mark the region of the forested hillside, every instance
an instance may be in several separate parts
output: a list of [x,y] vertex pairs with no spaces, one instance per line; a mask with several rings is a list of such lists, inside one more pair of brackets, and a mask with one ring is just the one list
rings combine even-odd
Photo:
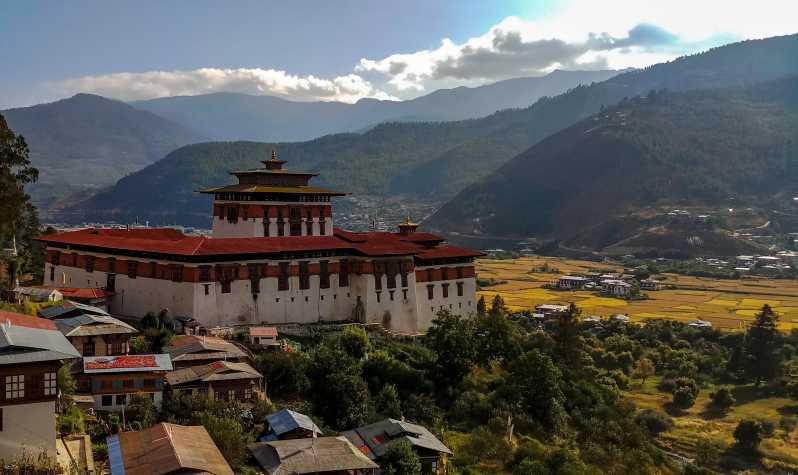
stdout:
[[[230,179],[226,172],[243,164],[252,165],[274,148],[289,161],[289,167],[319,172],[324,184],[359,194],[413,194],[432,201],[449,198],[497,169],[510,159],[546,137],[624,98],[666,88],[673,90],[725,87],[772,79],[798,73],[798,35],[733,44],[638,71],[628,72],[601,83],[578,87],[557,97],[541,99],[531,107],[503,111],[481,119],[443,123],[385,124],[362,134],[343,134],[295,144],[266,144],[262,146],[232,143],[199,145],[176,151],[160,162],[132,175],[88,202],[73,207],[66,216],[73,220],[79,217],[129,219],[135,218],[171,217],[171,221],[189,224],[207,224],[208,203],[195,195],[194,190],[207,184],[227,183]],[[453,213],[451,218],[441,218],[438,223],[447,226],[466,214]],[[531,216],[544,203],[537,203],[526,213]],[[165,198],[163,184],[168,176],[169,196]],[[450,228],[461,229],[461,221]]]
[[[616,221],[644,209],[667,205],[750,206],[782,207],[791,205],[798,187],[798,76],[743,88],[678,93],[661,91],[626,100],[542,141],[478,183],[467,188],[433,216],[431,225],[451,231],[507,236],[533,236],[564,239],[582,235],[594,226],[593,233],[613,235],[617,241],[640,231],[638,226]],[[616,226],[624,226],[626,235],[613,232]],[[600,247],[612,242],[597,242],[594,235],[593,245]],[[578,241],[588,245],[592,241],[582,236]]]

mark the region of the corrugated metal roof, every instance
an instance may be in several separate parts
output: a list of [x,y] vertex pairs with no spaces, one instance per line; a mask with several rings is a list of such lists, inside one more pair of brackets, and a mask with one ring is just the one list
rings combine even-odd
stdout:
[[87,374],[110,373],[137,372],[148,371],[170,371],[173,369],[171,359],[168,354],[156,354],[152,355],[130,355],[83,357],[83,372]]
[[234,473],[203,426],[183,426],[174,424],[160,423],[146,430],[131,432],[124,432],[108,439],[109,459],[111,463],[112,475],[163,475],[175,473],[207,473],[215,475],[230,475]]
[[379,467],[350,443],[344,436],[327,437],[272,441],[250,444],[248,448],[263,469],[270,475],[310,474],[322,472],[375,469]]
[[103,315],[111,315],[103,309],[97,307],[71,301],[67,301],[65,304],[45,308],[39,311],[39,315],[48,319],[63,318],[82,314]]
[[166,374],[166,381],[171,385],[177,385],[189,382],[198,381],[211,381],[241,379],[257,379],[262,378],[262,375],[247,363],[235,363],[224,361],[218,361],[209,364],[179,369]]
[[266,416],[266,420],[272,432],[279,437],[280,435],[294,430],[300,428],[319,434],[322,432],[315,423],[308,416],[288,409],[283,409],[275,413]]
[[381,457],[392,444],[399,440],[407,440],[412,446],[423,448],[441,453],[452,454],[451,450],[447,447],[424,426],[419,425],[393,419],[388,419],[354,429],[343,434],[370,458],[375,459]]
[[60,332],[56,330],[54,325],[50,322],[37,317],[28,316],[6,312],[0,312],[0,365],[6,365],[71,359],[81,357],[78,352]]
[[139,332],[134,327],[111,316],[82,314],[78,316],[66,318],[61,318],[54,320],[56,326],[64,335],[69,337],[78,336],[108,335],[115,334],[130,334]]
[[218,337],[187,335],[180,335],[173,338],[169,345],[163,350],[171,356],[173,361],[221,360],[226,359],[232,359],[251,358],[250,354],[235,343]]

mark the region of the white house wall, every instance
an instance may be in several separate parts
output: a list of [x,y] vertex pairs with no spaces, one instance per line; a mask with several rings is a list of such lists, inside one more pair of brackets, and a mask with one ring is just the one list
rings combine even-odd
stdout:
[[43,451],[53,458],[56,454],[55,407],[54,401],[35,403],[2,406],[2,431],[0,431],[0,459],[9,461],[17,457],[23,449],[35,457]]

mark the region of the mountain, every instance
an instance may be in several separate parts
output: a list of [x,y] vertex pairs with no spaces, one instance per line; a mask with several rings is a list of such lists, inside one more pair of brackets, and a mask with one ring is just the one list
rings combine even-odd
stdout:
[[354,104],[335,102],[296,102],[275,97],[228,93],[171,97],[131,102],[134,107],[151,112],[198,131],[213,140],[228,141],[234,140],[277,141],[285,142],[304,141],[332,133],[359,132],[385,121],[450,121],[482,117],[503,109],[529,106],[542,97],[560,94],[578,85],[602,81],[616,75],[618,71],[555,71],[546,76],[512,79],[474,88],[461,87],[441,90],[407,101],[383,101],[372,99],[363,99]]
[[[288,159],[290,168],[320,172],[320,183],[360,195],[409,195],[428,202],[437,202],[451,198],[541,140],[624,98],[662,89],[681,90],[737,86],[798,73],[798,35],[732,44],[637,71],[628,72],[589,86],[578,86],[559,96],[541,99],[528,108],[505,110],[480,119],[432,123],[386,123],[362,133],[341,134],[294,144],[268,144],[236,143],[200,144],[175,151],[163,160],[122,180],[115,186],[66,211],[65,219],[117,219],[121,221],[157,217],[163,221],[207,226],[209,206],[193,191],[203,186],[229,182],[228,170],[253,164],[267,156],[271,148],[276,148],[281,157]],[[451,219],[441,219],[440,223],[461,231]]]
[[30,191],[39,203],[75,191],[108,186],[123,176],[153,163],[175,148],[191,143],[203,140],[202,136],[171,121],[121,102],[87,94],[79,94],[70,98],[51,103],[1,111],[13,131],[25,137],[30,149],[31,162],[40,170],[39,181]]
[[[430,226],[468,235],[555,239],[562,241],[567,248],[648,252],[654,249],[680,254],[733,254],[741,250],[730,237],[724,222],[734,218],[733,208],[750,207],[793,215],[798,211],[793,199],[798,191],[798,75],[741,88],[681,92],[660,91],[626,100],[541,141],[488,176],[463,190],[430,219]],[[703,209],[710,217],[698,224],[681,216],[669,216],[667,212],[674,208]]]

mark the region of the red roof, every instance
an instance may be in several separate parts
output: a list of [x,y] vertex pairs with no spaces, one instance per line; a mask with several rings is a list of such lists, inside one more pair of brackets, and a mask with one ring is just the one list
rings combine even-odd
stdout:
[[67,299],[100,299],[109,297],[114,295],[114,292],[107,291],[103,289],[95,288],[72,288],[62,287],[64,288],[42,285],[33,287],[47,289],[56,289]]
[[446,251],[433,252],[443,247],[429,247],[430,243],[442,242],[444,238],[428,233],[401,234],[388,232],[377,232],[355,233],[336,229],[333,236],[254,237],[236,238],[211,238],[203,236],[187,236],[174,229],[85,229],[77,231],[39,237],[39,241],[54,244],[81,245],[94,248],[148,252],[171,255],[190,256],[217,256],[251,254],[270,254],[284,252],[324,250],[351,250],[367,256],[419,255],[423,258],[458,257],[475,257],[483,254],[446,245]]
[[55,324],[51,321],[47,319],[0,310],[0,325],[9,322],[15,326],[19,326],[36,329],[56,330]]
[[156,367],[157,363],[154,355],[124,355],[120,356],[96,359],[92,361],[84,361],[84,369],[90,370],[111,369],[146,368]]

